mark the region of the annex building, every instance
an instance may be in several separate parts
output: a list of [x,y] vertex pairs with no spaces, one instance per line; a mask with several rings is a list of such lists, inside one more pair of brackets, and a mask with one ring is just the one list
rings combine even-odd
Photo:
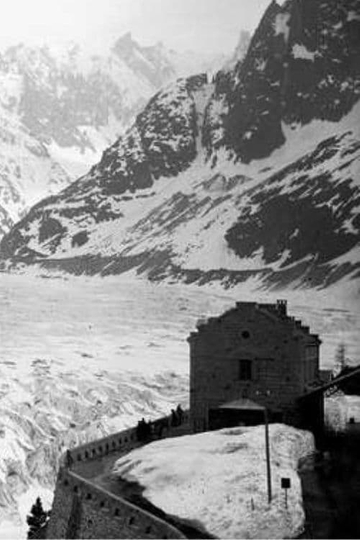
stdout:
[[287,301],[279,300],[274,304],[269,304],[250,302],[238,302],[234,308],[219,316],[198,323],[196,332],[192,332],[188,339],[190,346],[190,419],[192,432],[197,432],[242,424],[263,423],[265,408],[270,421],[283,422],[300,427],[315,428],[314,422],[321,424],[323,419],[322,400],[317,401],[302,399],[315,387],[320,384],[319,357],[319,349],[321,342],[318,335],[311,333],[309,327],[287,314]]

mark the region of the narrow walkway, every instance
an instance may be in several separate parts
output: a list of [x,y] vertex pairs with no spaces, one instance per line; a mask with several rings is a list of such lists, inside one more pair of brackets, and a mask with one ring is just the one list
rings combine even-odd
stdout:
[[[110,491],[109,486],[106,485],[106,478],[110,478],[111,472],[114,465],[117,460],[126,455],[135,449],[150,443],[161,439],[154,437],[147,441],[141,442],[133,442],[131,449],[125,447],[116,451],[112,451],[106,455],[98,456],[97,458],[81,462],[75,462],[72,468],[77,474],[89,480],[91,480],[96,484],[100,485]],[[175,437],[191,433],[189,423],[184,423],[177,427],[172,427],[169,431],[165,431],[163,439]]]
[[326,496],[319,480],[318,472],[312,463],[305,462],[299,472],[301,477],[303,501],[306,517],[306,524],[305,531],[301,538],[331,538],[330,534],[333,527],[334,519],[333,514],[336,510]]
[[[154,438],[144,442],[133,442],[131,448],[124,448],[90,460],[73,463],[72,471],[81,477],[89,481],[94,485],[104,489],[108,492],[128,501],[143,509],[166,522],[180,531],[188,538],[212,538],[212,536],[198,529],[191,523],[178,522],[175,518],[168,516],[160,509],[154,506],[142,496],[142,487],[136,483],[127,482],[112,473],[116,461],[136,449],[161,439]],[[184,423],[177,427],[172,427],[169,431],[165,431],[163,439],[175,437],[190,433],[190,427],[188,423]]]
[[72,469],[75,473],[84,478],[90,480],[95,484],[98,484],[107,489],[107,486],[97,482],[97,479],[103,477],[109,476],[116,461],[136,448],[143,446],[145,444],[140,442],[138,443],[134,443],[132,449],[125,448],[115,452],[113,451],[107,455],[97,457],[97,458],[78,463],[75,463]]

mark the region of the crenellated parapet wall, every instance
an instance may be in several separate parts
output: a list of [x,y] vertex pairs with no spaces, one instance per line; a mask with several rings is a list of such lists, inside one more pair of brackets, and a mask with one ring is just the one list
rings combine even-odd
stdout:
[[[124,455],[144,443],[138,437],[138,428],[131,428],[80,446],[68,451],[62,458],[58,475],[51,515],[47,530],[47,538],[118,538],[186,538],[181,532],[167,522],[97,485],[90,478],[86,478],[81,474],[82,465],[88,462],[98,460],[113,453],[116,460],[116,454]],[[159,433],[165,437],[172,437],[182,432],[182,426],[172,427],[170,417],[165,417],[151,423],[154,433],[152,438],[157,438],[157,429],[160,425],[166,430]],[[187,412],[183,421],[188,420]]]
[[71,449],[61,457],[62,464],[66,465],[69,457],[71,457],[71,461],[74,465],[97,459],[114,452],[131,450],[138,444],[137,429],[136,428],[132,428],[107,436]]

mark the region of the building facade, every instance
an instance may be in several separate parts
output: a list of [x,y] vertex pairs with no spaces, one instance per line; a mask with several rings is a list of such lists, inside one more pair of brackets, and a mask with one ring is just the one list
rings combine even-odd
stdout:
[[270,420],[286,422],[296,426],[301,424],[298,399],[305,394],[309,388],[319,380],[319,347],[321,342],[316,334],[311,334],[309,328],[288,315],[286,301],[280,300],[275,304],[263,304],[244,302],[237,303],[236,307],[215,318],[211,318],[198,324],[197,331],[192,333],[188,339],[190,346],[190,418],[192,430],[196,432],[214,428],[219,421],[220,407],[235,400],[243,406],[243,411],[231,420],[238,425],[241,414],[245,423],[264,407],[268,410]]

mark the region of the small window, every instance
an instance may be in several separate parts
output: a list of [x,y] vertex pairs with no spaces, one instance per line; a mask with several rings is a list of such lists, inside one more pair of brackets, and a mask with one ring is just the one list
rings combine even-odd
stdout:
[[252,380],[252,364],[251,360],[246,359],[242,359],[240,360],[239,361],[239,380]]

